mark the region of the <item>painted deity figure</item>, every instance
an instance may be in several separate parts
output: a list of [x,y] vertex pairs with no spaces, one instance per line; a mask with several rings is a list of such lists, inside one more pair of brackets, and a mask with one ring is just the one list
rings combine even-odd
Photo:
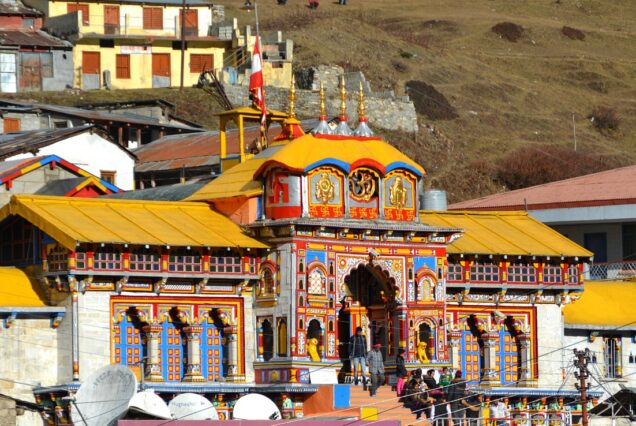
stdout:
[[314,338],[310,338],[307,342],[307,350],[311,360],[314,361],[319,361],[322,359],[321,358],[318,352],[318,339]]
[[325,204],[332,200],[335,194],[335,190],[334,185],[329,178],[328,173],[322,173],[320,178],[316,185],[315,190],[316,198],[321,201],[321,203]]
[[392,205],[398,208],[402,208],[406,206],[407,200],[407,191],[404,187],[403,179],[399,176],[395,178],[394,184],[390,188],[389,200]]
[[430,361],[429,360],[426,349],[427,349],[427,344],[426,342],[420,341],[417,346],[417,353],[418,361],[421,363],[427,363]]

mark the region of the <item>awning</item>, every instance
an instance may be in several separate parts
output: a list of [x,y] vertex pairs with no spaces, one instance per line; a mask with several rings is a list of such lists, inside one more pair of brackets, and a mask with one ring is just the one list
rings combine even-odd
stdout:
[[0,221],[11,215],[19,215],[49,235],[61,244],[70,249],[74,249],[78,243],[91,243],[174,246],[266,248],[267,246],[243,233],[240,227],[223,215],[214,211],[206,204],[200,203],[78,198],[26,195],[17,195],[12,197],[11,202],[0,210]]
[[585,281],[584,290],[580,299],[564,307],[563,311],[565,322],[565,328],[574,328],[595,330],[600,330],[608,328],[618,332],[622,330],[636,330],[636,316],[633,311],[636,306],[636,281]]
[[39,308],[46,307],[47,305],[43,290],[39,288],[39,284],[23,270],[13,267],[0,267],[0,308],[19,308],[23,307],[32,308]]

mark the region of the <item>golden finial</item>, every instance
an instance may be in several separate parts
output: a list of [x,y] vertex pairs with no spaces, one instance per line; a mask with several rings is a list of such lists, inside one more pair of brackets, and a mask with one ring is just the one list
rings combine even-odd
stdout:
[[295,81],[295,77],[293,73],[292,73],[290,90],[288,98],[289,100],[289,117],[291,118],[295,118],[295,104],[296,96]]
[[326,116],[325,97],[324,87],[322,81],[320,81],[320,89],[319,93],[320,99],[320,115],[321,119]]
[[363,121],[365,118],[365,110],[364,97],[364,93],[362,81],[360,81],[359,86],[359,100],[358,111],[359,121]]
[[346,117],[346,95],[345,80],[344,75],[341,76],[340,89],[340,98],[341,102],[340,109],[340,113],[341,117]]

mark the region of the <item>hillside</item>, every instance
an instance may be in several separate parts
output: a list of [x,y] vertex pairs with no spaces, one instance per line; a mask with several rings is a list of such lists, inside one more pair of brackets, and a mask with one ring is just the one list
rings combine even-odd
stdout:
[[[389,139],[419,160],[429,171],[429,185],[448,189],[450,200],[459,200],[501,190],[503,186],[514,187],[636,162],[636,2],[629,0],[498,0],[480,1],[450,0],[350,0],[345,8],[332,1],[322,1],[318,10],[309,10],[301,0],[289,0],[287,6],[275,6],[274,0],[261,1],[259,11],[262,30],[281,30],[295,42],[295,58],[299,67],[327,63],[338,64],[349,70],[363,70],[376,89],[389,88],[403,94],[406,82],[412,82],[410,94],[419,109],[421,134],[415,140],[407,135],[386,134]],[[587,118],[597,106],[605,106],[617,113],[620,123],[618,130],[598,130]],[[523,26],[520,38],[514,43],[494,33],[490,28],[503,21]],[[253,21],[253,13],[227,6],[226,13],[238,15],[242,25]],[[573,113],[578,152],[573,151]],[[568,32],[569,37],[562,33],[564,25],[575,29]],[[426,124],[432,125],[435,131],[426,131]],[[553,149],[543,144],[559,145]]]
[[[333,0],[322,1],[318,10],[307,9],[305,0],[288,0],[287,6],[277,6],[275,0],[259,0],[259,12],[262,31],[282,30],[285,37],[294,39],[297,68],[325,63],[342,65],[346,70],[362,70],[377,90],[391,89],[404,94],[406,84],[419,112],[420,135],[415,136],[385,132],[385,137],[421,163],[429,172],[427,185],[449,190],[449,200],[456,201],[502,190],[548,181],[636,162],[636,3],[632,0],[481,0],[350,0],[345,8]],[[161,97],[177,104],[177,114],[211,127],[217,123],[211,113],[218,110],[211,97],[198,89],[187,89],[183,94],[174,89],[124,92],[90,92],[79,95],[31,94],[26,97],[71,104],[129,98]],[[254,12],[242,9],[243,0],[221,0],[226,6],[226,16],[238,16],[240,25],[254,24]],[[605,120],[595,121],[601,124],[609,123],[611,128],[599,129],[588,118],[597,107],[606,107]],[[490,28],[505,21],[516,25],[503,26],[500,37]],[[573,151],[575,125],[577,152]]]

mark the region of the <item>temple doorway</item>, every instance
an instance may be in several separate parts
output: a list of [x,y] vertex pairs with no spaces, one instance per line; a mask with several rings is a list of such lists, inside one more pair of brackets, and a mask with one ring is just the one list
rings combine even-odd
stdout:
[[340,344],[340,357],[345,364],[349,357],[348,342],[358,326],[362,327],[367,343],[367,348],[370,350],[374,344],[379,343],[385,361],[396,353],[393,347],[398,343],[394,340],[395,333],[390,333],[390,328],[393,323],[394,309],[393,298],[395,294],[391,277],[379,267],[369,264],[361,264],[350,272],[344,281],[344,293],[341,301],[342,307],[338,316],[338,328]]

